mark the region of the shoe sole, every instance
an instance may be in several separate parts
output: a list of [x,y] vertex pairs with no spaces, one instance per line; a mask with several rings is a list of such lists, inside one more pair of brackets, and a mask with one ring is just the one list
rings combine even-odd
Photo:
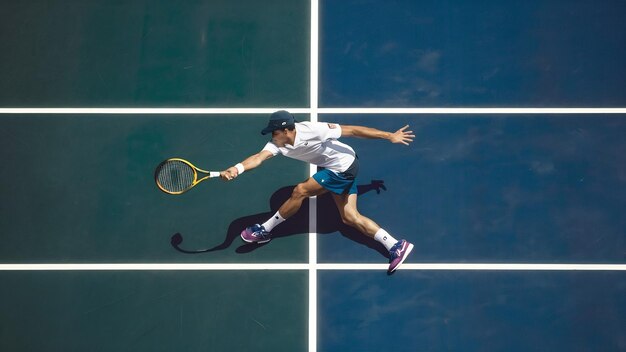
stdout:
[[269,242],[272,239],[270,238],[266,240],[256,241],[251,241],[244,238],[243,234],[240,235],[240,236],[244,242],[250,243],[254,243],[261,244]]
[[389,271],[389,273],[393,273],[394,272],[400,267],[411,252],[414,246],[413,244],[409,243],[409,244],[400,262],[393,270]]

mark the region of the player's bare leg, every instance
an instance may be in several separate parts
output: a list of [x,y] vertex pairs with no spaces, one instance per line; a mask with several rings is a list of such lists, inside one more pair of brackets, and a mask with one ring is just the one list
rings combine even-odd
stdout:
[[374,239],[384,245],[390,254],[390,264],[388,269],[389,273],[393,272],[402,264],[413,248],[414,245],[403,239],[398,241],[372,220],[360,214],[357,208],[357,194],[344,195],[332,194],[342,219],[344,223],[357,229],[362,233]]
[[252,226],[245,229],[241,232],[241,237],[244,241],[252,243],[265,243],[271,240],[271,233],[272,229],[296,213],[300,208],[304,199],[313,196],[324,194],[328,191],[322,187],[312,177],[304,182],[297,185],[294,189],[289,199],[285,201],[278,211],[269,219],[265,223]]
[[355,228],[364,234],[374,239],[376,232],[380,231],[380,226],[371,219],[360,214],[357,209],[357,194],[351,194],[350,195],[344,194],[340,195],[332,193],[333,197],[342,219],[345,224]]
[[302,204],[303,200],[309,197],[317,196],[325,193],[329,191],[324,188],[313,178],[309,178],[304,182],[297,185],[294,189],[289,199],[280,207],[279,212],[282,217],[286,219],[290,217],[296,213],[300,208]]

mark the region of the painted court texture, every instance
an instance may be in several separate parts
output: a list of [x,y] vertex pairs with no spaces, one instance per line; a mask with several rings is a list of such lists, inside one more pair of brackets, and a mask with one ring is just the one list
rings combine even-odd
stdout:
[[[625,1],[611,0],[597,3],[581,0],[482,1],[270,1],[50,1],[0,3],[0,193],[0,351],[626,351],[626,50]],[[378,140],[345,139],[360,155],[359,209],[394,235],[416,244],[413,253],[395,275],[386,276],[387,256],[382,246],[343,224],[329,195],[307,200],[298,214],[275,229],[272,242],[260,246],[243,243],[237,236],[244,227],[267,220],[289,196],[292,188],[316,170],[303,163],[278,157],[230,182],[208,180],[182,196],[165,195],[154,186],[153,169],[166,157],[183,157],[203,169],[224,169],[261,150],[268,137],[259,135],[271,111],[288,108],[300,120],[369,126],[392,132],[408,123],[418,136],[409,148]],[[182,232],[184,249],[212,248],[211,252],[194,255],[180,253],[170,246],[170,236]]]

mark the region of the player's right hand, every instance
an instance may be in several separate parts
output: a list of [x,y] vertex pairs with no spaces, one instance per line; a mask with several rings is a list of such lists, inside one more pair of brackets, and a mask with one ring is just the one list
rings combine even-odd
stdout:
[[238,171],[235,167],[231,167],[224,171],[222,171],[220,172],[220,176],[222,180],[229,181],[234,180],[238,175]]

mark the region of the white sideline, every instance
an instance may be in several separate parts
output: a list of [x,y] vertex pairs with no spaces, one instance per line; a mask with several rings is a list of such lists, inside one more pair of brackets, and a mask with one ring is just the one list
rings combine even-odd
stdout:
[[[317,225],[317,198],[312,196],[309,200],[309,242],[308,295],[308,352],[317,352]],[[319,85],[318,78],[318,74],[319,66],[318,62],[319,40],[319,4],[318,0],[311,0],[310,43],[310,111],[310,121],[314,122],[318,122],[318,89]],[[309,177],[317,172],[317,167],[311,164],[309,167]],[[294,109],[292,109],[293,114],[298,112]]]

